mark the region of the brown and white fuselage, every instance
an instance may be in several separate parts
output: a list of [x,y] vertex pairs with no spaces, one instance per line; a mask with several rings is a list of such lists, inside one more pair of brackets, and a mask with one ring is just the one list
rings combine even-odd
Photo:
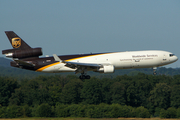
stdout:
[[[68,55],[69,58],[68,59],[64,58],[68,56],[57,56],[62,60],[66,62],[54,61],[53,57],[46,58],[42,58],[42,61],[39,63],[45,63],[49,62],[49,63],[53,62],[54,63],[43,66],[35,70],[41,72],[73,72],[77,70],[77,68],[75,68],[67,67],[66,64],[70,64],[71,62],[74,64],[84,64],[84,67],[86,67],[86,64],[95,64],[105,66],[109,66],[105,72],[105,73],[109,73],[114,72],[115,69],[123,69],[142,68],[150,68],[162,66],[175,62],[177,59],[177,57],[173,54],[169,52],[156,50],[151,50],[147,51],[141,51],[123,52],[103,53],[94,54],[74,55]],[[96,69],[93,71],[101,71],[101,70]],[[39,59],[40,61],[41,59],[41,58]],[[103,68],[102,70],[103,73]]]
[[4,50],[1,52],[7,56],[5,57],[11,57],[14,61],[11,62],[11,66],[16,67],[32,70],[40,72],[56,73],[61,72],[72,72],[79,73],[83,74],[79,77],[82,79],[88,79],[91,77],[87,75],[86,76],[87,71],[92,71],[102,73],[112,73],[117,69],[122,69],[143,68],[152,68],[156,69],[157,67],[162,66],[173,63],[174,62],[178,60],[177,56],[170,52],[158,50],[135,51],[119,52],[100,53],[92,54],[83,54],[71,55],[67,55],[57,56],[55,53],[52,57],[48,57],[40,58],[38,57],[43,54],[42,53],[41,48],[32,48],[26,43],[16,34],[12,31],[7,31],[5,32],[9,39],[14,49]]

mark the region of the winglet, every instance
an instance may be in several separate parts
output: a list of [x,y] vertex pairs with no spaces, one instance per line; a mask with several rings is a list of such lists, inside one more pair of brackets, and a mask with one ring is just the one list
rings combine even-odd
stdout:
[[56,62],[57,61],[62,62],[62,60],[55,54],[53,54],[53,56]]

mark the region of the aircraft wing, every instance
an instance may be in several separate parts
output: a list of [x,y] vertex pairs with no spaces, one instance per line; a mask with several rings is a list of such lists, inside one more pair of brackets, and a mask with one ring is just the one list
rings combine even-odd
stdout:
[[61,63],[66,63],[65,67],[66,66],[72,68],[85,67],[95,68],[99,68],[103,65],[102,64],[90,63],[85,63],[75,62],[71,62],[63,60],[62,60],[55,54],[53,54],[53,56],[55,60],[56,61],[63,62]]
[[101,68],[101,66],[102,68],[104,64],[89,63],[86,63],[74,62],[65,61],[63,62],[67,64],[64,66],[70,67],[68,68],[76,69],[75,73],[78,74],[76,73],[81,73],[87,70],[91,70],[95,71]]
[[84,67],[88,67],[92,69],[96,68],[100,68],[102,65],[101,64],[89,63],[85,63],[73,62],[69,62],[63,61],[67,64],[65,66],[72,68]]
[[76,72],[78,72],[85,69],[92,69],[90,70],[95,69],[96,69],[96,70],[102,67],[104,66],[102,65],[109,65],[109,63],[95,64],[97,63],[87,63],[73,62],[62,60],[55,54],[53,54],[53,56],[56,62],[57,61],[58,61],[66,64],[64,65],[66,66],[73,69],[77,69]]

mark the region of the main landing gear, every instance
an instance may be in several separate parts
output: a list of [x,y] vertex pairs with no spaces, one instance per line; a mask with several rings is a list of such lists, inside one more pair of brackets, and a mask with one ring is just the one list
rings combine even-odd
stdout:
[[90,79],[90,76],[88,75],[81,75],[80,74],[79,79],[83,80],[84,79]]
[[85,74],[84,72],[80,74],[82,75],[79,76],[79,79],[83,80],[84,79],[90,79],[90,76]]

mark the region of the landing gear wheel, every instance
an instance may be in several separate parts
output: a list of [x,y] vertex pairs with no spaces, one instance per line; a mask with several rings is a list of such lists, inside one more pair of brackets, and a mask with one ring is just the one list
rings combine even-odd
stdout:
[[157,75],[157,72],[153,72],[153,75]]
[[90,76],[88,75],[85,76],[86,79],[90,79]]
[[80,79],[82,80],[85,79],[85,75],[80,75],[79,78]]
[[79,79],[83,80],[84,79],[90,79],[90,76],[88,75],[81,75],[80,74]]

